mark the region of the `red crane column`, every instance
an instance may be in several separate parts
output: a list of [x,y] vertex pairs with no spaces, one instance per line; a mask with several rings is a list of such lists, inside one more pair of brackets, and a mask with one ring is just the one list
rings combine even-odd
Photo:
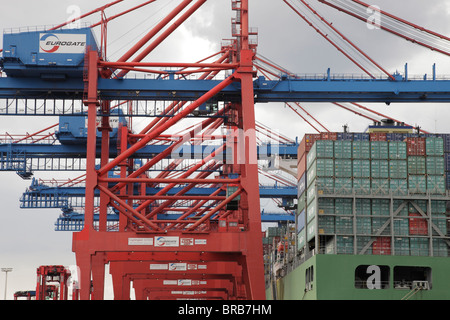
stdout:
[[[119,156],[106,164],[104,160],[109,149],[106,142],[102,144],[102,167],[95,171],[97,127],[96,122],[98,105],[97,86],[99,71],[99,58],[97,52],[89,52],[87,56],[87,96],[84,102],[88,109],[88,123],[85,226],[81,232],[73,233],[73,247],[79,268],[80,299],[88,301],[91,297],[91,275],[94,299],[101,299],[103,295],[104,277],[104,265],[112,260],[103,254],[110,253],[151,253],[159,258],[154,261],[189,261],[192,253],[204,253],[208,256],[203,261],[213,262],[229,260],[239,264],[241,271],[235,278],[236,297],[248,299],[265,299],[264,269],[259,198],[258,172],[254,104],[253,79],[255,75],[253,67],[254,52],[249,43],[248,12],[248,0],[232,0],[233,10],[239,11],[236,23],[240,24],[234,68],[236,72],[172,117],[143,135],[140,140],[128,141],[125,127],[122,131]],[[225,164],[230,178],[220,179],[206,179],[202,174],[193,179],[188,177],[213,159],[215,154],[223,151],[223,147],[213,152],[177,179],[164,178],[158,179],[149,179],[133,173],[131,156],[138,150],[159,137],[201,105],[208,102],[233,82],[241,82],[241,100],[234,104],[239,119],[231,126],[240,137],[242,132],[246,138],[235,145],[235,153],[244,150],[237,156],[238,162]],[[166,196],[162,194],[134,196],[132,186],[137,183],[143,184],[154,183],[168,184],[164,192],[176,184],[189,184],[186,190],[196,184],[221,183],[229,192],[226,197],[208,196],[208,200],[219,202],[212,208],[198,209],[194,218],[185,217],[174,220],[160,220],[153,211],[148,213],[144,205],[136,207],[137,200],[150,203],[156,200],[200,200],[192,196]],[[102,196],[101,215],[106,212],[105,202],[119,211],[122,218],[119,232],[108,232],[104,226],[104,217],[98,232],[93,227],[94,189],[99,189]],[[133,273],[128,263],[119,263],[120,270],[113,273],[114,282],[118,283],[117,296],[126,299],[129,295],[129,279]],[[107,178],[109,172],[117,166],[122,167],[120,179]],[[105,182],[118,182],[129,188],[109,188]],[[160,238],[171,239],[172,244],[168,245],[158,242]],[[185,245],[187,240],[196,245]],[[106,122],[103,131],[107,133]]]
[[[243,212],[243,217],[248,219],[247,223],[246,241],[242,243],[242,255],[241,264],[244,270],[243,275],[248,298],[261,300],[265,298],[264,266],[261,230],[261,217],[259,193],[258,165],[257,160],[257,151],[254,104],[254,96],[253,83],[254,71],[253,67],[254,53],[250,48],[249,42],[248,7],[248,0],[242,0],[240,4],[241,28],[241,46],[239,66],[237,74],[241,84],[241,102],[239,112],[242,118],[242,129],[247,139],[245,149],[245,162],[241,166],[241,185],[244,191],[241,195],[241,208]],[[238,1],[233,2],[238,4]]]
[[[88,116],[86,158],[86,175],[85,198],[85,223],[82,232],[73,234],[73,251],[76,251],[76,244],[77,240],[85,240],[89,239],[89,235],[95,232],[93,227],[94,217],[94,194],[97,183],[97,173],[95,169],[97,128],[96,124],[97,116],[97,108],[99,104],[97,97],[98,71],[98,63],[99,59],[97,51],[87,52],[84,80],[87,88],[84,103],[88,108]],[[90,300],[91,276],[91,254],[87,251],[81,251],[76,254],[76,259],[79,270],[80,300]]]

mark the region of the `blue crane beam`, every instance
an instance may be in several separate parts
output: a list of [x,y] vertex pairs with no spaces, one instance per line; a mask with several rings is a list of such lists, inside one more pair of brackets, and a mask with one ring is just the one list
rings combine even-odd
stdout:
[[[51,187],[39,184],[34,179],[29,189],[25,192],[20,200],[21,204],[21,208],[58,208],[62,209],[63,213],[55,223],[55,231],[79,231],[83,228],[84,222],[84,215],[73,211],[71,199],[85,196],[85,189],[82,187]],[[288,187],[286,186],[272,185],[274,186],[260,186],[260,198],[274,198],[293,199],[297,197],[297,186]],[[280,222],[285,221],[294,222],[295,218],[294,214],[284,213],[269,213],[263,211],[261,214],[262,222]],[[203,195],[209,195],[214,192],[217,188],[196,188],[186,191],[186,195],[200,196]],[[110,213],[108,216],[108,224],[113,226],[119,219],[118,213]],[[178,218],[181,214],[159,214],[157,219],[164,219],[169,220]],[[173,187],[166,195],[174,195],[183,189],[183,187]],[[147,188],[146,194],[151,195],[158,192],[163,188]],[[98,215],[94,215],[94,221],[98,220]],[[99,196],[98,189],[94,196]],[[222,194],[225,195],[225,190]]]
[[[85,197],[85,188],[76,186],[68,187],[50,187],[52,186],[39,185],[33,181],[32,186],[24,193],[21,199],[21,207],[26,208],[33,208],[35,203],[39,203],[39,207],[46,207],[48,208],[61,207],[61,204],[70,198],[75,197]],[[260,186],[260,198],[288,198],[293,199],[297,197],[297,186],[286,186],[275,185],[271,186]],[[185,193],[186,196],[206,196],[210,195],[218,189],[215,187],[195,187]],[[154,195],[163,189],[162,187],[146,187],[146,195]],[[183,185],[178,187],[174,187],[165,194],[172,197],[183,189]],[[226,191],[225,190],[218,195],[226,196]],[[95,196],[99,196],[100,192],[96,189]]]
[[[85,170],[86,149],[86,144],[66,144],[62,145],[56,144],[21,144],[9,143],[7,144],[0,144],[0,171],[10,171],[17,172],[29,177],[33,171],[81,171]],[[269,160],[272,155],[279,155],[286,158],[297,158],[297,150],[298,146],[295,142],[294,144],[265,144],[257,147],[258,157],[259,160]],[[201,159],[210,154],[220,146],[216,145],[188,145],[183,147],[182,152],[174,152],[168,155],[167,159],[181,158],[186,159]],[[148,159],[154,157],[168,148],[168,145],[147,145],[131,156],[135,159]],[[117,151],[112,149],[109,156],[113,158],[117,155]],[[227,157],[232,152],[226,148],[223,157]],[[100,158],[100,146],[96,155]]]
[[[294,216],[289,214],[283,213],[277,213],[261,212],[262,222],[271,222],[288,221],[293,222],[295,221]],[[73,212],[59,218],[59,220],[63,220],[67,222],[71,221],[72,222],[81,221],[79,222],[84,222],[84,214]],[[158,219],[167,220],[175,220],[179,218],[182,214],[166,214],[158,214]],[[119,214],[113,214],[108,214],[108,222],[119,222]],[[94,214],[94,221],[99,221],[99,214]]]
[[[356,102],[381,102],[385,103],[404,102],[450,102],[450,80],[438,80],[434,77],[430,79],[411,80],[398,76],[396,81],[388,79],[339,78],[328,76],[316,79],[304,79],[283,77],[279,80],[273,81],[260,77],[254,81],[255,102]],[[125,79],[99,79],[98,88],[100,99],[109,100],[189,101],[195,100],[218,84],[221,80]],[[0,99],[69,99],[81,100],[84,87],[83,81],[79,79],[69,79],[58,82],[47,81],[37,78],[0,78]],[[240,90],[239,83],[233,83],[214,97],[219,101],[235,101],[239,96]],[[15,114],[32,115],[36,113],[30,110],[21,112],[16,110],[2,111],[2,114]]]
[[[8,144],[0,144],[0,155],[14,155],[23,154],[30,158],[45,158],[50,156],[56,158],[86,158],[86,145],[80,145],[36,144],[21,144],[10,143]],[[222,145],[185,145],[171,153],[167,158],[170,159],[178,158],[189,159],[202,159],[207,154],[211,154]],[[297,158],[297,144],[264,144],[257,147],[258,159],[269,159],[270,156],[275,155],[284,156],[288,158]],[[147,145],[136,152],[132,157],[137,159],[152,158],[167,149],[170,145]],[[110,150],[110,156],[114,158],[117,154],[117,150]],[[226,148],[225,157],[231,151]],[[98,146],[98,157],[100,154],[100,149]]]
[[[62,215],[56,220],[55,225],[55,231],[69,231],[74,232],[81,231],[84,226],[84,214],[76,213],[77,212],[72,212],[66,215]],[[272,223],[295,222],[295,216],[291,214],[283,213],[271,213],[262,211],[261,216],[261,221],[265,223]],[[110,229],[116,228],[119,221],[119,214],[108,214],[107,222]],[[182,215],[178,214],[158,214],[158,219],[169,220],[173,220],[177,219]],[[94,213],[94,222],[99,222],[99,215]]]

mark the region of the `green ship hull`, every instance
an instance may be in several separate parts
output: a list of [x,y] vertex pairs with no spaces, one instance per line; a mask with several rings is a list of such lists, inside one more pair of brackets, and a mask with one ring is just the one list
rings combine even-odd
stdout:
[[266,297],[270,300],[445,300],[450,299],[450,258],[442,257],[363,255],[351,255],[319,254],[312,257],[282,277],[267,283]]

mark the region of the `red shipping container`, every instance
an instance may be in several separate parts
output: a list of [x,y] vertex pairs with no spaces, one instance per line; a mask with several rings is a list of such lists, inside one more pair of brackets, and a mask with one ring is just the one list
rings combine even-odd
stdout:
[[306,171],[306,157],[307,159],[306,153],[300,160],[297,167],[297,180],[301,180],[300,179]]
[[391,253],[391,238],[389,237],[379,237],[373,242],[372,249],[372,253],[375,255],[390,255]]
[[427,235],[428,233],[428,224],[426,219],[422,217],[420,213],[409,213],[409,217],[418,217],[416,218],[410,218],[409,220],[409,234],[412,235]]
[[315,141],[320,139],[320,134],[305,134],[305,135],[299,145],[298,150],[298,159],[300,160],[302,156],[306,154],[311,148]]
[[323,140],[337,140],[337,133],[335,132],[323,132],[321,133],[320,134],[320,139]]
[[426,155],[426,147],[425,138],[416,138],[408,137],[407,139],[406,137],[407,151],[407,155]]
[[370,141],[386,141],[387,139],[386,133],[379,132],[369,133]]

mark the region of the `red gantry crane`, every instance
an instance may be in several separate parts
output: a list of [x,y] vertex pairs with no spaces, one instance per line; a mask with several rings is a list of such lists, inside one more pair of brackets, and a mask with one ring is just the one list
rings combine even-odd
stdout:
[[[228,299],[264,299],[264,278],[259,200],[258,169],[256,155],[255,122],[253,92],[253,60],[256,48],[249,42],[248,1],[232,0],[232,8],[237,14],[233,23],[236,33],[231,45],[224,50],[223,58],[214,63],[170,63],[140,62],[172,32],[207,0],[185,0],[121,58],[116,62],[103,61],[95,51],[87,52],[85,80],[86,86],[84,103],[88,110],[88,123],[85,222],[83,231],[73,234],[73,247],[80,272],[80,299],[90,299],[90,287],[92,279],[93,299],[103,299],[105,264],[110,263],[115,292],[123,299],[129,299],[128,290],[136,264],[151,272],[162,272],[166,274],[181,272],[188,277],[200,265],[204,274],[211,275],[217,267],[231,276],[232,289],[226,290]],[[205,77],[223,70],[232,70],[231,74],[204,95],[189,103],[175,101],[166,112],[173,112],[174,117],[156,118],[138,135],[132,135],[124,126],[120,132],[121,142],[118,156],[113,160],[108,159],[108,118],[103,116],[101,151],[101,167],[96,171],[96,121],[98,108],[109,113],[109,101],[99,101],[97,84],[99,76],[116,78],[118,82],[130,70],[152,72],[148,68],[167,67],[182,68],[174,75],[179,76],[199,71]],[[133,172],[133,153],[159,137],[203,104],[208,103],[225,88],[232,85],[240,85],[241,93],[236,100],[225,104],[218,114],[235,113],[235,122],[225,124],[233,136],[221,147],[199,161],[190,169],[175,177],[148,178],[141,174],[163,159],[164,153],[154,158]],[[160,220],[156,214],[158,210],[148,210],[150,204],[160,201],[165,205],[184,200],[200,201],[199,205],[214,200],[214,206],[195,206],[176,220]],[[220,185],[228,192],[225,197],[212,194],[202,198],[180,194],[166,197],[166,192],[177,185],[183,185],[186,191],[195,186],[212,183]],[[218,158],[226,146],[235,151],[232,159],[223,161],[221,175],[210,178],[196,172]],[[153,196],[144,195],[135,196],[126,191],[134,185],[143,186],[161,183],[165,188]],[[106,212],[108,205],[113,207],[121,213],[118,232],[107,232],[106,227]],[[94,189],[100,190],[100,217],[99,230],[93,229]],[[120,178],[109,178],[107,173],[116,168],[120,168]],[[213,117],[202,123],[200,128],[205,129],[216,122]],[[246,146],[237,144],[241,134],[246,134]],[[131,56],[151,41],[137,57],[130,61]],[[146,295],[154,297],[151,287],[146,287]],[[155,38],[155,36],[164,27],[168,28]],[[167,297],[162,293],[154,296]]]
[[49,266],[40,266],[37,270],[36,300],[68,300],[68,282],[71,276],[71,272],[66,267],[57,265],[53,265]]

